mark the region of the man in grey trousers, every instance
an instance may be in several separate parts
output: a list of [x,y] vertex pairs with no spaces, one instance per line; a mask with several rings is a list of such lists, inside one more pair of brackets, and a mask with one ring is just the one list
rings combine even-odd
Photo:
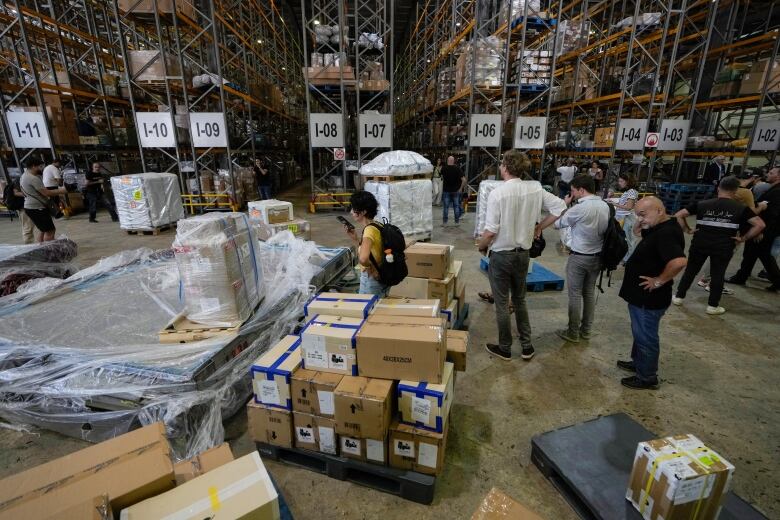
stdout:
[[568,328],[556,331],[557,335],[568,342],[577,343],[582,339],[586,340],[590,339],[594,315],[595,299],[595,287],[600,270],[600,254],[602,249],[610,215],[609,205],[598,196],[594,195],[595,187],[594,180],[588,175],[579,175],[572,180],[570,193],[564,200],[567,205],[575,202],[553,225],[558,229],[571,228],[571,249],[566,268],[568,291]]
[[[531,164],[527,154],[512,149],[504,154],[500,168],[501,177],[506,182],[489,194],[485,224],[478,246],[479,251],[485,254],[489,252],[489,276],[494,299],[498,333],[498,344],[486,344],[489,354],[507,361],[511,360],[512,334],[509,308],[510,292],[515,311],[515,318],[521,345],[521,359],[528,361],[533,357],[535,352],[531,342],[531,329],[525,300],[526,278],[529,262],[529,253],[534,237],[539,235],[544,228],[552,224],[565,209],[565,204],[561,199],[545,191],[540,183],[530,178]],[[537,224],[544,208],[550,215]]]

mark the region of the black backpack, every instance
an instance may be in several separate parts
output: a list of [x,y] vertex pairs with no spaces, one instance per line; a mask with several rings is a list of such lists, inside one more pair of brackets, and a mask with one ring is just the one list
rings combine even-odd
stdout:
[[24,206],[24,197],[20,197],[14,194],[14,183],[8,183],[5,187],[3,193],[3,205],[7,207],[10,210],[21,210]]
[[623,230],[620,224],[615,218],[615,207],[607,202],[610,212],[607,228],[604,236],[604,240],[602,250],[600,254],[600,266],[601,272],[599,277],[598,288],[603,294],[602,283],[603,273],[606,271],[608,278],[608,287],[611,286],[611,274],[618,266],[628,251],[628,244]]
[[[399,284],[408,274],[408,269],[406,264],[405,253],[406,244],[405,239],[401,230],[384,219],[383,224],[374,223],[368,224],[375,227],[380,231],[383,249],[382,256],[382,262],[380,265],[371,253],[370,257],[371,261],[378,273],[380,282],[387,286],[393,286]],[[392,255],[392,261],[388,260],[388,254]]]

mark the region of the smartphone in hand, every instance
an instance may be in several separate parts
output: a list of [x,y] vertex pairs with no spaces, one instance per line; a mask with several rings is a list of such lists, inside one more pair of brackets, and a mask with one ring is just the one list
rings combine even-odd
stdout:
[[342,216],[337,216],[337,219],[345,226],[351,231],[355,229],[355,226]]

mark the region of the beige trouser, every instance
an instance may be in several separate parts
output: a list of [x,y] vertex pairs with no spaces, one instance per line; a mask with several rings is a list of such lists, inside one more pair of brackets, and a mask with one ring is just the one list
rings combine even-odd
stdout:
[[17,213],[18,213],[21,221],[22,227],[22,236],[25,244],[30,244],[35,242],[35,234],[36,229],[34,223],[26,213],[24,209],[20,209]]

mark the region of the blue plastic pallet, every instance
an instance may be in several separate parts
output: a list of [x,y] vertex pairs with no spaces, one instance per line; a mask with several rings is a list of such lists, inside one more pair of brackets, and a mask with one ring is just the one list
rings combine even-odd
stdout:
[[[529,16],[528,19],[527,28],[543,29],[549,26],[553,27],[558,24],[556,19],[552,19],[546,20],[542,18],[534,16]],[[511,29],[513,30],[524,21],[522,16],[512,21],[511,25]]]
[[465,330],[465,322],[468,317],[469,311],[469,305],[470,304],[466,303],[461,314],[458,319],[453,326],[453,330]]
[[[554,290],[559,291],[563,290],[565,282],[563,278],[534,261],[531,271],[527,275],[526,280],[527,290],[533,292],[541,292],[547,290]],[[480,269],[487,272],[489,265],[489,258],[483,256],[480,260]]]
[[280,520],[295,520],[284,497],[278,485],[275,480],[271,476],[271,480],[278,495],[278,499],[280,512]]

